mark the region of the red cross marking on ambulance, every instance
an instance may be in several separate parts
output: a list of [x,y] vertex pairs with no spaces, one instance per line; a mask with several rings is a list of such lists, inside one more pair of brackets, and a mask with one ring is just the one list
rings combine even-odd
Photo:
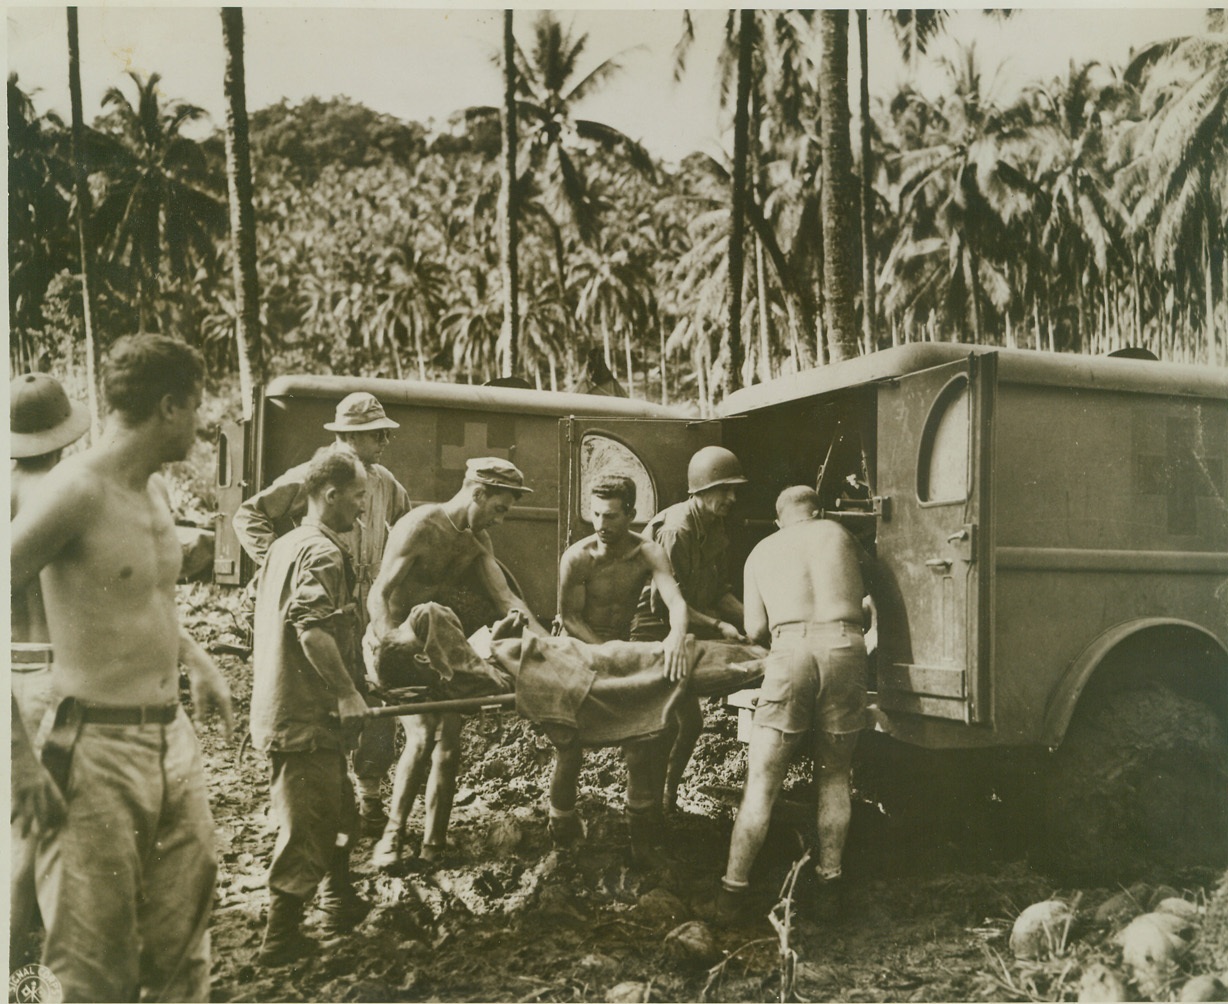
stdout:
[[446,470],[465,470],[467,460],[475,457],[494,456],[510,461],[510,452],[507,448],[493,447],[487,444],[487,425],[483,423],[473,423],[465,422],[464,427],[462,444],[445,444],[441,446],[441,467]]

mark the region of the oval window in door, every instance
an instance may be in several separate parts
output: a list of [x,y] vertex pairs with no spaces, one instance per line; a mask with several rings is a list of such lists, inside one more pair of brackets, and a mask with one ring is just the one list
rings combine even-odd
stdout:
[[960,375],[950,381],[939,393],[927,417],[921,439],[917,467],[917,495],[920,502],[934,504],[963,502],[968,496],[970,409],[969,383],[966,376]]
[[629,476],[636,486],[636,514],[634,523],[643,524],[657,512],[657,493],[650,473],[638,456],[624,443],[606,434],[591,432],[583,436],[580,447],[580,517],[591,523],[591,487],[598,478],[609,475]]

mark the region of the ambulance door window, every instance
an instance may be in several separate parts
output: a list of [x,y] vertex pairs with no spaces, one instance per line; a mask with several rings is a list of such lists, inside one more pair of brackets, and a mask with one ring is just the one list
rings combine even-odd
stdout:
[[625,444],[609,436],[598,433],[586,433],[581,440],[580,455],[580,517],[591,523],[591,486],[598,478],[608,475],[620,475],[628,477],[635,483],[637,494],[635,523],[642,523],[657,512],[657,493],[650,473],[638,456]]
[[967,498],[969,470],[970,397],[967,376],[959,375],[946,384],[937,397],[927,418],[921,438],[917,469],[917,495],[920,503],[945,504],[961,502]]

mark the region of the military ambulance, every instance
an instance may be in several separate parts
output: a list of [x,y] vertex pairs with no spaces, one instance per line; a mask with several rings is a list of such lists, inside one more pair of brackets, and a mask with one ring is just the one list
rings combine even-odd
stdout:
[[1133,359],[1085,357],[926,342],[901,347],[743,389],[724,400],[718,419],[701,421],[638,401],[520,390],[317,377],[279,380],[268,386],[249,429],[224,429],[219,448],[220,520],[216,578],[237,583],[244,569],[227,520],[237,503],[326,441],[321,427],[340,398],[359,388],[376,394],[401,427],[383,459],[418,501],[447,499],[457,489],[466,458],[493,453],[517,462],[536,490],[496,533],[495,549],[536,614],[548,620],[556,611],[558,555],[588,532],[585,486],[598,474],[617,471],[636,478],[641,519],[684,497],[686,461],[700,445],[723,444],[739,455],[749,480],[729,521],[735,570],[756,542],[774,529],[774,496],[788,484],[816,486],[827,515],[848,526],[874,558],[879,630],[872,699],[876,730],[904,749],[1010,751],[1022,765],[1031,822],[1052,856],[1071,872],[1126,874],[1147,863],[1228,865],[1228,371]]

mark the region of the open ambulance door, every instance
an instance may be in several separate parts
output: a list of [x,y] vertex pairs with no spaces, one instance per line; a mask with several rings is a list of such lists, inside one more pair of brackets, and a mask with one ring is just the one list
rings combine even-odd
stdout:
[[985,721],[989,712],[989,543],[984,520],[988,511],[993,394],[998,356],[984,354],[888,380],[878,385],[877,418],[877,465],[880,514],[877,538],[876,598],[879,606],[878,706],[885,712],[904,712],[971,723]]
[[627,475],[636,483],[637,499],[634,527],[638,530],[659,510],[687,498],[686,468],[691,455],[702,446],[721,444],[720,422],[677,419],[569,417],[559,420],[560,517],[559,522],[559,556],[569,545],[594,532],[589,517],[589,487],[595,478],[609,474]]

